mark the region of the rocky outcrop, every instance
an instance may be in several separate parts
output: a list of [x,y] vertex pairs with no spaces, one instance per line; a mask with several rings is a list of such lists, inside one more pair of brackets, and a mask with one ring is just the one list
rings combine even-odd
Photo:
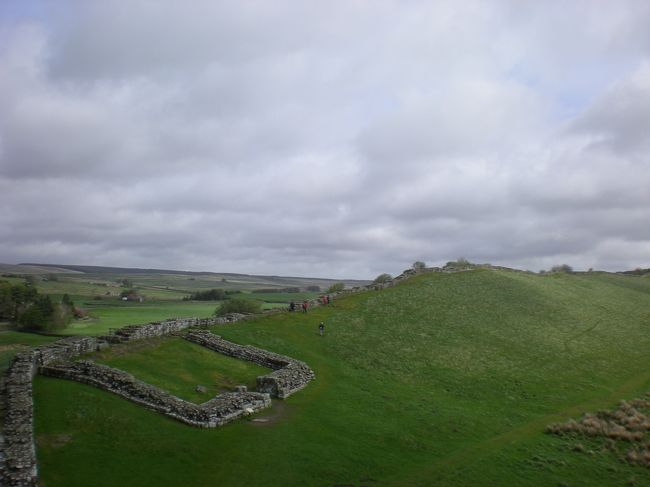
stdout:
[[41,367],[40,373],[47,376],[77,381],[103,389],[152,410],[192,426],[208,428],[221,426],[235,419],[256,412],[271,405],[269,394],[254,392],[235,392],[221,394],[200,405],[181,399],[159,388],[141,381],[123,371],[89,361],[76,361]]
[[288,357],[251,346],[242,346],[223,339],[219,336],[206,331],[191,331],[185,336],[187,340],[228,356],[249,361],[274,370],[274,372],[257,378],[257,390],[274,396],[283,399],[303,388],[315,377],[314,372],[303,362]]

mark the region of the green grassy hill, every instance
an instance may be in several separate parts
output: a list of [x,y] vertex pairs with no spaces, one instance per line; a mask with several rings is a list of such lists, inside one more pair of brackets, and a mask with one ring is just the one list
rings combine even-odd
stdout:
[[[541,275],[483,269],[452,274],[432,273],[413,278],[394,288],[352,295],[305,315],[288,313],[216,328],[214,332],[238,343],[255,345],[306,361],[318,376],[307,388],[256,417],[269,419],[266,423],[243,420],[216,430],[192,429],[89,386],[37,376],[35,383],[36,436],[41,475],[46,486],[239,485],[394,485],[597,486],[650,484],[650,469],[626,464],[594,440],[580,439],[585,452],[572,452],[575,441],[544,434],[545,425],[634,398],[650,388],[650,280],[602,273]],[[151,367],[149,356],[134,352],[128,360],[130,373],[150,373],[165,366]],[[178,370],[181,383],[193,361],[192,354],[178,356],[171,352],[169,368]],[[326,337],[317,336],[317,323],[326,323]],[[188,376],[187,386],[195,386],[196,377]]]

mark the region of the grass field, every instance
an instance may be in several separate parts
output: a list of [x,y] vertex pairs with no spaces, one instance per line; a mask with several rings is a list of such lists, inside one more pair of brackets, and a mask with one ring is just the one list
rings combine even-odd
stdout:
[[[43,377],[35,379],[35,411],[38,455],[44,486],[153,485],[408,485],[581,486],[650,485],[650,469],[626,464],[594,442],[580,439],[587,452],[572,452],[572,441],[544,434],[545,425],[616,404],[650,390],[650,280],[597,273],[576,275],[558,274],[542,276],[508,271],[479,270],[452,274],[429,274],[414,278],[394,288],[350,296],[304,315],[288,313],[215,328],[215,332],[234,342],[254,345],[303,360],[315,370],[317,380],[286,401],[275,400],[263,426],[245,419],[216,430],[195,430],[86,385]],[[193,368],[185,352],[173,351],[154,358],[133,359],[128,369],[136,375],[151,373],[163,359],[179,371]],[[199,379],[182,374],[166,379],[173,387],[194,387]],[[326,323],[326,337],[317,336],[317,323]]]

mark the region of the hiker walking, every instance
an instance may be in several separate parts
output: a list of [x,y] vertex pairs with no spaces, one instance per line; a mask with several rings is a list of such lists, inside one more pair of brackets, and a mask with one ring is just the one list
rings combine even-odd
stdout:
[[304,313],[307,313],[308,306],[308,302],[305,300],[302,304],[302,309]]
[[324,323],[322,322],[321,321],[318,328],[319,330],[319,335],[322,336],[324,335]]
[[294,301],[291,301],[289,307],[290,311],[293,312],[295,311],[296,305]]

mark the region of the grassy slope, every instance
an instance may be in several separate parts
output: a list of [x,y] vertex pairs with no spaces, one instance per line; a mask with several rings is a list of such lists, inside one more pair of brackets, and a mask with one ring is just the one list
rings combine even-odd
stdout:
[[[79,384],[38,377],[35,390],[38,453],[46,485],[230,485],[330,485],[338,483],[365,485],[375,478],[383,485],[553,485],[621,485],[633,477],[650,483],[649,470],[626,465],[607,453],[582,454],[570,452],[566,441],[542,434],[545,424],[616,403],[619,398],[630,398],[650,388],[650,333],[650,281],[602,274],[539,276],[512,272],[483,270],[453,274],[432,274],[413,279],[393,289],[351,296],[326,309],[316,309],[306,316],[298,313],[217,328],[219,334],[234,341],[252,344],[308,361],[317,374],[316,382],[273,409],[279,420],[263,428],[245,420],[214,431],[191,429],[107,394]],[[316,335],[318,321],[326,320],[326,338]]]

